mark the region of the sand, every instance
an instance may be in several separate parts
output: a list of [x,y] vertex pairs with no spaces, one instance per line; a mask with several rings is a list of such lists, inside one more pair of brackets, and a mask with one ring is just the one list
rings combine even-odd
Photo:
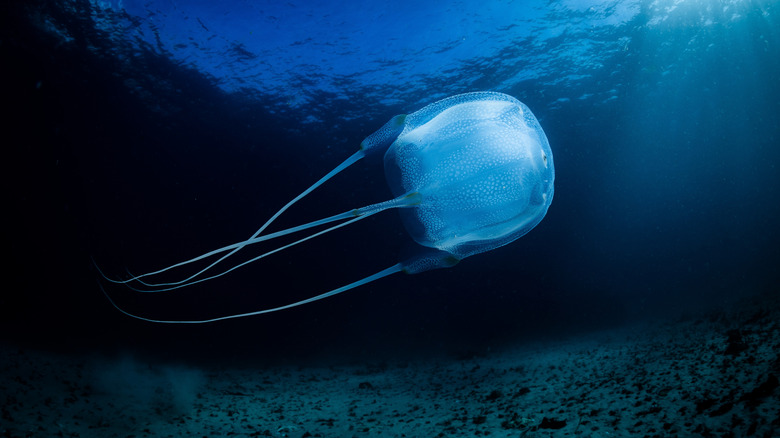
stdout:
[[519,345],[480,355],[442,356],[403,361],[304,363],[282,366],[200,367],[143,360],[133,356],[63,355],[5,345],[2,349],[0,395],[2,402],[1,435],[7,437],[222,437],[469,437],[480,436],[507,437],[780,437],[780,311],[776,299],[751,299],[738,307],[691,317],[645,323],[619,329],[581,334],[552,342]]

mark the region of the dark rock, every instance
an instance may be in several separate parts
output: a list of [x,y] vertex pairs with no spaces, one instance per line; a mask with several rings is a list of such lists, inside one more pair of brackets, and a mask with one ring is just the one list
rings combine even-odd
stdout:
[[661,407],[656,405],[649,408],[648,409],[637,412],[637,416],[645,416],[650,414],[654,414],[658,413],[662,411]]
[[522,387],[524,388],[521,388],[515,393],[513,397],[517,397],[530,393],[530,389],[526,387]]
[[727,337],[727,346],[724,352],[724,354],[735,356],[748,348],[747,344],[744,341],[742,334],[740,330],[731,330],[726,333]]
[[710,398],[706,398],[696,401],[696,409],[699,414],[713,406],[716,402],[717,400]]
[[486,400],[489,401],[494,401],[499,398],[503,396],[503,393],[499,390],[492,390],[489,395],[486,396]]
[[705,426],[706,425],[700,424],[694,429],[694,432],[705,438],[712,437],[714,436],[710,429]]
[[546,417],[544,417],[539,425],[539,429],[560,429],[566,426],[566,421],[564,420],[549,419]]
[[727,413],[732,409],[733,405],[734,404],[730,402],[726,402],[716,409],[709,413],[709,416],[712,417],[723,415]]
[[750,392],[743,395],[739,400],[746,402],[747,405],[753,407],[757,405],[765,398],[772,394],[779,384],[778,379],[774,374],[770,374],[765,382],[756,387]]

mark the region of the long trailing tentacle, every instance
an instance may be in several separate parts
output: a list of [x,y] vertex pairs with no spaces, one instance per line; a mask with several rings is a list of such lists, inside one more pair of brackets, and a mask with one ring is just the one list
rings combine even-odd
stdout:
[[[129,288],[138,292],[164,292],[192,285],[220,277],[234,270],[281,251],[327,233],[371,216],[387,209],[413,206],[420,203],[420,196],[417,192],[400,196],[400,197],[361,208],[268,235],[257,237],[212,251],[193,260],[199,260],[237,247],[241,247],[268,240],[339,220],[351,219],[317,232],[228,268],[214,275],[204,278],[195,279],[196,274],[183,281],[152,284],[141,281],[137,275],[128,280],[114,280],[105,275],[93,259],[93,263],[102,277],[108,281],[115,283],[123,284]],[[130,285],[134,281],[139,283],[145,287],[143,288]],[[198,273],[202,273],[205,269]]]
[[[273,254],[334,230],[345,226],[366,218],[376,213],[372,213],[356,217],[350,220],[305,237],[286,245],[280,247],[233,266],[217,274],[211,276],[190,281],[185,283],[173,285],[169,287],[150,289],[142,289],[134,287],[128,284],[127,287],[138,292],[163,292],[185,287],[210,280],[223,276],[239,268]],[[155,286],[166,286],[170,284],[163,283]]]
[[195,324],[208,323],[232,319],[241,318],[274,312],[292,308],[330,297],[398,272],[403,270],[402,264],[398,263],[377,273],[352,283],[319,295],[289,304],[273,308],[244,313],[236,314],[213,318],[197,320],[160,320],[138,316],[127,311],[118,306],[105,290],[100,282],[98,281],[99,286],[109,301],[117,310],[126,315],[133,318],[149,322],[172,324]]
[[134,281],[138,281],[148,286],[156,286],[152,283],[143,283],[140,279],[157,275],[198,261],[226,251],[231,251],[224,255],[204,268],[192,275],[180,281],[168,283],[160,283],[156,285],[166,285],[183,284],[191,281],[242,249],[252,241],[257,238],[283,213],[293,205],[331,178],[365,156],[363,149],[360,149],[324,176],[286,204],[280,209],[255,232],[249,239],[208,253],[167,267],[162,269],[134,276],[128,279],[122,280],[110,279],[104,276],[106,280],[118,283],[128,283]]
[[215,262],[198,272],[185,279],[177,281],[164,283],[152,283],[143,281],[142,278],[159,274],[175,268],[199,261],[227,251],[239,249],[249,245],[265,241],[336,221],[356,217],[356,210],[346,212],[323,219],[263,236],[256,237],[229,245],[209,252],[188,260],[157,271],[135,276],[131,274],[131,278],[121,280],[104,277],[109,282],[120,284],[128,284],[133,282],[137,282],[148,287],[156,287],[177,285],[186,283],[190,281],[215,265]]

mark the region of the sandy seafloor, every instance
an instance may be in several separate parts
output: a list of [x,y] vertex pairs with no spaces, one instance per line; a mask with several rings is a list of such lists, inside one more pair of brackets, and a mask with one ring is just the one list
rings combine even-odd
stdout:
[[222,436],[245,437],[446,437],[457,436],[536,437],[580,436],[585,437],[780,437],[780,306],[776,297],[755,297],[723,310],[568,337],[542,343],[527,343],[477,355],[441,355],[422,359],[360,363],[333,359],[326,363],[303,363],[281,366],[200,367],[147,361],[132,356],[66,355],[25,349],[8,344],[2,347],[1,379],[2,415],[0,434],[5,437],[203,437]]

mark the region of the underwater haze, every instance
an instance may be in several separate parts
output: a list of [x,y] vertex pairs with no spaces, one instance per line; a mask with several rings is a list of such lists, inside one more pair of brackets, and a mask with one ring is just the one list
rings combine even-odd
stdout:
[[[504,1],[411,2],[73,1],[4,5],[2,50],[7,61],[4,84],[13,114],[5,118],[11,153],[7,187],[14,224],[10,236],[18,285],[2,294],[8,337],[45,345],[127,347],[216,359],[228,354],[270,357],[327,354],[408,354],[415,351],[482,350],[520,341],[624,325],[641,320],[687,314],[777,290],[779,250],[780,38],[777,2],[740,0],[574,1],[532,2]],[[361,141],[397,114],[409,114],[445,97],[473,91],[498,91],[515,97],[533,110],[549,140],[556,166],[555,197],[544,220],[530,233],[507,246],[463,260],[455,267],[414,275],[396,275],[317,303],[269,315],[197,327],[156,325],[134,320],[116,311],[100,290],[92,260],[110,277],[120,278],[164,267],[247,238],[278,209],[357,150]],[[161,294],[139,294],[118,285],[104,284],[107,293],[127,312],[153,319],[205,319],[288,304],[358,280],[420,251],[392,210],[273,255],[212,282]],[[391,198],[380,158],[368,157],[332,179],[283,214],[271,228],[282,229]],[[276,247],[267,243],[253,255]]]
[[[479,436],[780,437],[780,45],[780,2],[773,0],[521,0],[397,1],[25,0],[0,4],[0,58],[2,62],[5,278],[0,299],[0,436],[470,437]],[[387,146],[387,139],[451,135],[441,122],[428,127],[426,106],[453,96],[476,92],[449,102],[470,102],[446,117],[510,107],[516,124],[465,125],[474,143],[500,139],[522,156],[522,184],[537,183],[534,192],[519,190],[533,208],[506,204],[498,213],[496,248],[467,241],[456,266],[413,274],[397,273],[328,298],[278,312],[203,324],[161,324],[147,320],[206,320],[288,305],[341,287],[425,254],[425,237],[395,210],[384,211],[275,253],[212,280],[169,291],[143,293],[109,281],[152,272],[247,239],[286,204],[364,146]],[[381,151],[352,164],[282,213],[262,235],[393,199],[400,176],[386,177]],[[324,229],[317,228],[246,247],[217,266],[225,269]],[[490,174],[461,197],[449,186],[445,195],[483,207],[504,201],[474,197],[497,186]],[[142,280],[173,283],[194,272],[189,264]],[[452,154],[457,167],[446,176],[470,169],[481,157]],[[425,125],[419,132],[400,134],[402,123]],[[508,216],[524,218],[518,229],[502,225]],[[449,266],[456,258],[438,255],[434,260]],[[449,211],[441,218],[468,222]]]

